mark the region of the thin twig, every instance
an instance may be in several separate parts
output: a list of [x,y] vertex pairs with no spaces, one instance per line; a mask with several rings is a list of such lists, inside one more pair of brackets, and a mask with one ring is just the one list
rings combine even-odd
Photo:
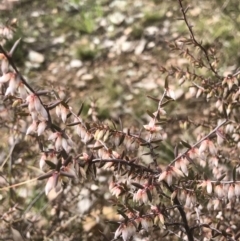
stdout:
[[41,197],[45,192],[45,190],[42,190],[30,203],[26,209],[24,210],[24,214],[26,214],[32,207]]
[[154,170],[150,168],[148,168],[144,166],[137,164],[133,162],[131,162],[121,159],[104,159],[96,158],[91,161],[91,163],[99,163],[103,162],[105,163],[109,162],[120,163],[133,167],[141,169],[142,171],[149,172],[155,174],[159,174],[159,171]]
[[171,166],[172,165],[178,160],[182,157],[186,155],[190,150],[198,146],[200,143],[208,138],[213,134],[222,126],[229,121],[227,119],[225,120],[221,123],[208,134],[202,138],[192,146],[190,146],[192,147],[188,149],[178,156],[172,161],[170,163],[168,166]]
[[38,96],[36,91],[30,86],[26,80],[21,74],[18,70],[13,60],[12,61],[12,56],[7,53],[2,46],[3,45],[0,45],[0,49],[1,51],[7,59],[9,63],[16,73],[20,78],[22,82],[33,94],[37,96],[44,109],[46,110],[48,117],[48,121],[50,124],[50,128],[54,131],[54,128],[51,128],[52,126],[51,117],[49,112],[43,104],[43,103],[40,97]]
[[207,51],[203,46],[202,44],[198,42],[198,41],[195,37],[194,33],[192,29],[192,25],[191,27],[190,25],[187,18],[186,13],[188,11],[184,10],[182,3],[182,0],[178,0],[183,17],[184,22],[185,22],[188,29],[190,33],[191,38],[196,46],[197,46],[201,49],[204,54],[209,66],[209,67],[214,74],[218,77],[220,77],[217,72],[214,68],[212,64],[211,63],[210,58]]

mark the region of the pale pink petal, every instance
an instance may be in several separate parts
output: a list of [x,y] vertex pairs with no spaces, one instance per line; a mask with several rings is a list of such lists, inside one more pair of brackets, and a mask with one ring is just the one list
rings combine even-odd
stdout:
[[41,105],[41,109],[39,113],[45,120],[48,120],[48,114],[45,108]]
[[167,172],[166,180],[169,186],[173,185],[172,184],[172,174],[169,170],[169,172]]
[[14,95],[14,91],[9,87],[6,89],[5,96],[12,94],[10,95]]
[[207,183],[207,193],[210,194],[212,193],[212,184],[210,180],[208,180]]
[[8,94],[14,95],[18,87],[20,82],[19,83],[19,79],[16,77],[15,73],[14,75],[13,73],[9,82],[9,85],[6,91],[5,96],[10,95]]
[[212,141],[209,141],[208,143],[208,147],[211,154],[215,156],[216,154],[217,156],[217,149]]
[[185,206],[189,208],[190,208],[191,204],[191,195],[188,193],[186,197]]
[[42,106],[41,102],[40,101],[38,96],[34,95],[34,103],[35,109],[37,112],[41,112]]
[[9,63],[7,59],[5,58],[3,58],[1,65],[1,70],[3,74],[6,74],[8,72],[9,68]]
[[122,230],[122,237],[124,241],[128,241],[131,236],[127,227],[125,226]]
[[55,110],[56,112],[56,114],[59,118],[61,115],[61,105],[57,105]]
[[5,83],[10,80],[11,76],[12,73],[8,72],[10,73],[3,74],[0,78],[0,83]]
[[144,204],[148,203],[148,196],[145,190],[142,192],[142,199],[143,203],[146,203]]
[[63,140],[62,136],[58,136],[55,142],[55,147],[56,151],[60,151],[62,148],[62,138]]
[[34,97],[32,94],[30,95],[26,98],[26,103],[27,101],[28,105],[29,112],[33,112],[36,111],[34,103]]
[[43,153],[39,162],[40,169],[42,170],[44,165],[45,165],[45,161],[47,158],[46,154],[44,153]]
[[19,94],[20,96],[23,100],[27,98],[27,91],[24,84],[22,83],[20,83],[18,89]]
[[142,217],[141,222],[142,228],[146,230],[147,232],[149,229],[149,224],[147,220],[143,218]]
[[168,89],[167,91],[167,95],[173,99],[175,100],[176,98],[174,91],[172,89]]
[[47,123],[44,121],[43,121],[39,123],[37,130],[38,136],[39,136],[43,133],[47,126]]
[[32,120],[34,121],[38,121],[38,115],[36,111],[32,111],[31,114]]
[[62,138],[62,147],[67,153],[69,151],[69,147],[66,139],[64,138]]
[[182,172],[183,171],[181,171],[174,166],[172,166],[172,169],[175,175],[175,176],[182,177],[184,176]]
[[37,122],[33,121],[32,123],[28,128],[26,132],[26,135],[30,135],[29,134],[36,131],[37,127]]
[[63,106],[61,106],[61,118],[64,123],[66,122],[67,117],[68,113],[68,109],[67,109]]
[[160,175],[158,180],[159,182],[165,179],[167,175],[167,172],[165,171],[163,171]]
[[56,133],[52,133],[49,137],[48,140],[54,140],[58,137],[59,133],[58,132],[54,132]]
[[121,224],[115,232],[114,239],[116,239],[121,235],[122,231],[122,226]]
[[230,200],[234,198],[235,196],[235,192],[234,187],[232,184],[229,186],[228,193],[228,199]]
[[158,216],[161,223],[164,225],[165,222],[164,217],[161,213],[158,215]]
[[48,180],[46,185],[45,188],[45,192],[46,196],[54,187],[55,183],[54,177],[52,175]]
[[27,96],[26,101],[28,103],[33,101],[33,95],[31,94]]
[[208,142],[209,141],[206,140],[202,141],[202,142],[200,146],[198,152],[199,150],[199,154],[200,154],[206,150],[208,146]]
[[180,166],[183,173],[187,176],[188,176],[188,170],[187,166],[188,162],[186,158],[182,158],[180,162]]
[[235,186],[234,190],[235,188],[235,194],[237,197],[240,196],[240,184],[238,183],[236,183]]

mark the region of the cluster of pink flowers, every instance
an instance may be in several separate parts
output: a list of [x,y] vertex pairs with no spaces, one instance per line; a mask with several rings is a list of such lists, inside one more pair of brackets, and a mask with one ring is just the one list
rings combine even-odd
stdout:
[[121,235],[123,240],[126,241],[127,241],[136,233],[136,229],[135,225],[131,222],[126,223],[128,224],[122,223],[115,232],[114,238],[116,239]]
[[71,151],[70,150],[70,145],[68,143],[68,139],[66,139],[64,134],[61,132],[56,132],[52,133],[49,137],[48,140],[50,140],[54,141],[55,150],[57,151],[61,151],[63,149],[67,152]]
[[162,172],[159,176],[158,180],[159,182],[163,180],[164,180],[169,184],[167,185],[172,185],[173,179],[173,177],[183,177],[184,175],[179,169],[174,166],[168,166],[165,171]]
[[122,194],[124,193],[124,186],[120,183],[114,182],[110,182],[109,187],[109,191],[110,189],[111,194],[117,197],[118,197]]

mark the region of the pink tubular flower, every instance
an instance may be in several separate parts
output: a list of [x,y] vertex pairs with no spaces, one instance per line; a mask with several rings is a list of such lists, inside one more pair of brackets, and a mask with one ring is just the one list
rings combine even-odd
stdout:
[[58,184],[59,174],[57,173],[53,173],[53,175],[49,178],[45,187],[45,193],[47,196],[49,192],[54,188],[56,188],[57,184]]
[[187,177],[188,175],[188,170],[187,165],[189,164],[188,160],[184,157],[179,158],[175,163],[175,167],[178,169],[181,169],[182,173],[184,173]]
[[148,198],[147,193],[145,189],[137,189],[139,190],[135,193],[134,193],[133,197],[133,201],[138,202],[141,204],[141,203],[145,203],[145,205],[148,201]]
[[55,147],[56,151],[58,151],[62,150],[62,147],[67,153],[69,150],[69,149],[68,145],[67,140],[63,137],[61,132],[54,132],[56,133],[52,133],[49,137],[48,140],[52,140],[55,141]]
[[30,114],[32,112],[36,112],[34,102],[34,95],[33,94],[29,94],[31,95],[27,96],[26,101],[28,103],[28,107]]
[[212,192],[212,188],[213,190],[212,185],[212,184],[210,180],[207,180],[206,183],[206,189],[208,194],[211,194]]
[[45,130],[47,126],[47,122],[45,121],[41,121],[43,122],[40,122],[37,128],[37,130],[38,136],[42,135]]
[[173,90],[168,88],[166,92],[167,96],[168,96],[174,100],[176,99],[176,98],[175,94]]
[[150,218],[144,217],[146,218],[141,218],[141,222],[142,228],[146,230],[147,231],[148,231],[150,226],[151,228],[153,224],[152,222],[152,219]]
[[54,140],[58,137],[59,133],[60,132],[56,132],[52,133],[49,137],[48,140]]
[[3,83],[5,83],[9,81],[13,73],[9,72],[4,74],[0,77],[0,84]]
[[217,155],[217,149],[212,141],[208,139],[207,139],[203,141],[202,142],[199,148],[199,155],[202,156],[203,156],[202,154],[206,151],[208,150],[211,154],[212,155],[214,156]]
[[55,147],[56,151],[58,151],[62,150],[62,138],[63,140],[62,135],[58,135],[58,136],[55,141]]
[[46,159],[47,161],[47,157],[46,153],[42,153],[39,163],[40,168],[42,171],[45,164]]
[[153,119],[151,119],[148,125],[143,125],[144,128],[148,131],[152,132],[152,133],[160,131],[162,128],[161,127],[156,125],[155,122],[155,120]]
[[26,101],[28,104],[28,108],[30,113],[35,112],[36,112],[42,116],[45,120],[48,120],[48,114],[46,110],[41,103],[39,98],[38,96],[34,94],[30,94],[26,99]]
[[114,182],[110,183],[109,187],[111,194],[116,196],[117,197],[118,197],[122,194],[123,190],[122,186],[120,184],[116,183],[112,183]]
[[188,154],[188,156],[192,159],[194,159],[198,157],[199,150],[197,148],[193,148],[189,150],[187,154]]
[[218,185],[216,185],[214,189],[214,191],[218,198],[223,198],[225,196],[225,192],[224,192],[222,184]]
[[31,114],[32,120],[34,121],[38,121],[38,115],[36,111],[32,111]]
[[207,140],[203,140],[199,148],[199,154],[201,154],[205,151],[207,150],[208,146],[208,141]]
[[0,56],[0,60],[2,60],[1,65],[1,70],[3,74],[6,74],[8,72],[9,68],[9,63],[7,59],[4,54],[1,53]]
[[26,132],[26,135],[28,135],[36,131],[37,129],[37,123],[38,122],[34,121],[32,123],[28,128]]
[[21,82],[20,82],[18,87],[18,91],[21,98],[24,100],[27,98],[27,91],[24,84]]
[[228,195],[227,195],[229,200],[232,200],[235,196],[235,189],[233,184],[230,184],[229,188],[228,189]]
[[57,117],[60,117],[61,115],[61,105],[57,105],[55,109]]
[[67,114],[68,116],[69,111],[65,106],[60,104],[60,106],[59,104],[56,108],[56,113],[58,117],[61,117],[62,121],[65,123],[67,119]]
[[235,196],[238,197],[240,196],[240,184],[239,183],[235,183],[234,189],[235,193]]
[[200,187],[206,188],[207,193],[210,194],[212,193],[213,189],[212,185],[211,180],[205,180],[200,183],[202,184],[199,184],[199,188]]
[[9,81],[9,85],[5,93],[5,96],[10,95],[8,94],[14,95],[20,83],[20,79],[19,78],[16,74],[12,73],[11,77]]
[[136,232],[136,228],[133,224],[129,222],[130,223],[125,224],[121,224],[115,232],[114,238],[117,239],[121,234],[124,241],[128,241]]

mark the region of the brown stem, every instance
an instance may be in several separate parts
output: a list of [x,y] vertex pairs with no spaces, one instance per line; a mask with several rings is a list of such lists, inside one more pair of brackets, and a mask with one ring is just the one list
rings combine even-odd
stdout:
[[[185,228],[186,234],[188,238],[188,241],[194,241],[194,239],[192,231],[190,227],[189,226],[185,211],[184,210],[184,209],[178,199],[177,196],[173,199],[174,206],[175,205],[179,212],[182,219],[184,228]],[[170,187],[164,180],[163,184],[164,183],[168,190],[172,192],[174,191],[172,187]]]

